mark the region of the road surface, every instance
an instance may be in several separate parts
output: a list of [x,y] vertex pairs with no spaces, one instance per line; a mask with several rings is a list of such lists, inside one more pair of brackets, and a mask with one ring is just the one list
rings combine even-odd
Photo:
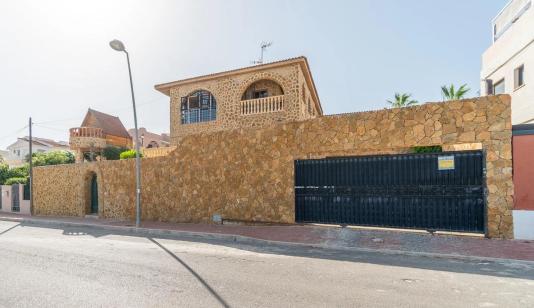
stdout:
[[534,265],[514,262],[481,262],[372,253],[359,253],[285,246],[276,244],[248,245],[218,240],[203,240],[187,238],[173,239],[138,237],[125,234],[114,234],[93,228],[55,228],[0,221],[0,307],[263,307],[511,307],[534,307]]

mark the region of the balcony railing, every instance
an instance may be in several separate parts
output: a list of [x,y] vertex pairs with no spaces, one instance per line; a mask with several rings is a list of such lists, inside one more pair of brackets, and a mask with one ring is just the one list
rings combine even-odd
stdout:
[[267,113],[282,111],[284,108],[284,95],[277,96],[271,96],[262,98],[246,100],[241,101],[241,114],[244,115],[260,114]]
[[79,127],[75,128],[71,128],[70,131],[70,137],[89,137],[100,138],[104,138],[104,136],[102,128],[86,127]]

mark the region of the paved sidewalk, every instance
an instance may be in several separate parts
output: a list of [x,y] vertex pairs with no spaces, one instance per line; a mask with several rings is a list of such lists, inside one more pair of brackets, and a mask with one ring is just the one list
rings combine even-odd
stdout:
[[7,220],[30,224],[50,224],[54,225],[69,224],[90,226],[119,231],[135,231],[137,235],[145,232],[153,235],[159,233],[166,235],[194,234],[199,236],[220,237],[237,237],[255,240],[271,241],[339,249],[370,250],[377,250],[392,253],[419,254],[448,257],[462,257],[486,259],[492,258],[528,261],[534,261],[534,241],[507,240],[489,239],[473,236],[444,235],[440,234],[432,235],[425,232],[380,230],[364,228],[343,228],[336,226],[298,225],[223,225],[149,222],[144,222],[138,230],[131,221],[121,221],[89,218],[67,217],[32,217],[23,215],[0,213],[0,220]]

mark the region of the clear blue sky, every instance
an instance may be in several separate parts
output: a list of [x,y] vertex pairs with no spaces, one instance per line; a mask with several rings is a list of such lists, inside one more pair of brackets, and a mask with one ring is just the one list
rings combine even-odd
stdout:
[[169,107],[167,97],[152,89],[155,84],[249,65],[259,54],[259,43],[264,40],[275,42],[264,57],[270,61],[302,55],[308,57],[325,113],[329,114],[383,108],[396,91],[412,93],[419,102],[440,101],[440,85],[466,83],[472,88],[471,95],[476,96],[479,86],[480,56],[491,43],[491,20],[508,0],[402,0],[368,0],[338,1],[282,0],[256,1],[252,0],[126,1],[109,0],[105,1],[43,1],[9,0],[0,2],[0,136],[0,148],[4,148],[26,132],[15,132],[27,124],[30,114],[35,120],[35,136],[68,140],[67,128],[80,125],[88,107],[120,116],[127,127],[133,127],[126,63],[123,56],[109,48],[108,42],[115,38],[123,40],[131,52],[135,87],[139,108],[140,125],[156,132],[167,132],[169,128]]

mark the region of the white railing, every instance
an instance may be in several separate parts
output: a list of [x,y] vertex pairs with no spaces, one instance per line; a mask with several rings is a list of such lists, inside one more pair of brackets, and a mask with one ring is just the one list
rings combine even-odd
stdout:
[[276,112],[284,110],[284,95],[280,95],[278,96],[273,96],[255,99],[245,100],[241,101],[241,115],[247,115],[258,114]]

